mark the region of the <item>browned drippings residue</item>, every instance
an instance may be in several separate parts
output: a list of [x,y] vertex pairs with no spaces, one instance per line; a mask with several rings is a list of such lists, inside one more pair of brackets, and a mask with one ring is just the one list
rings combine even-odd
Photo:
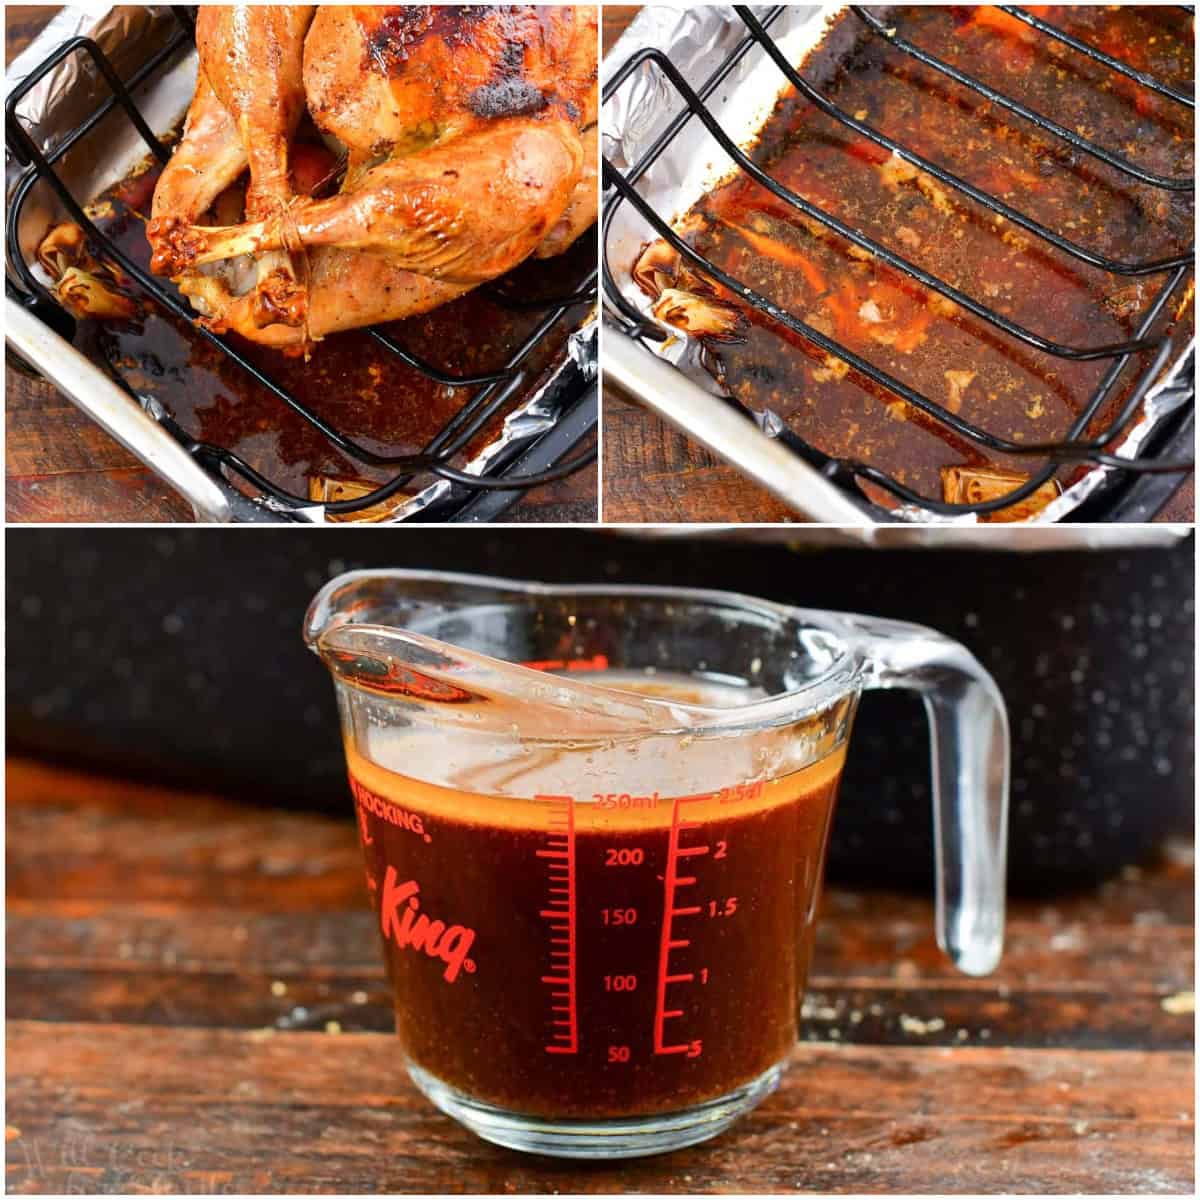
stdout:
[[[81,322],[75,344],[92,358],[109,363],[141,395],[158,399],[188,435],[233,451],[277,485],[305,498],[326,479],[352,486],[383,483],[396,470],[355,462],[200,334],[191,322],[170,317],[131,282],[130,293],[141,302],[136,320]],[[369,451],[390,455],[419,453],[480,389],[475,386],[456,388],[440,384],[400,362],[362,330],[334,334],[316,344],[309,362],[229,335],[238,352],[328,423]],[[409,351],[451,374],[478,374],[501,368],[544,318],[544,311],[514,312],[489,299],[482,288],[425,315],[384,326],[382,330]],[[150,252],[143,221],[160,171],[154,167],[120,185],[94,206],[98,226],[135,262],[146,269]],[[560,258],[527,261],[498,283],[522,298],[550,297],[577,289],[596,262],[594,233],[584,236]],[[531,389],[560,358],[567,337],[587,310],[579,305],[555,325],[530,353],[523,367]],[[512,405],[495,414],[455,460],[459,466],[497,436]]]
[[[1061,438],[1095,392],[1112,360],[1076,363],[1028,347],[884,264],[739,172],[702,199],[678,226],[686,240],[721,268],[800,320],[978,428],[1010,441],[1036,443]],[[1027,329],[1066,346],[1093,347],[1128,340],[1166,277],[1118,277],[1080,263],[985,209],[828,117],[788,88],[749,154],[768,175],[821,209]],[[899,52],[848,13],[837,21],[803,68],[805,77],[838,107],[1078,244],[1110,258],[1137,263],[1181,253],[1193,240],[1192,195],[1143,185],[1039,131]],[[663,253],[657,244],[637,282],[654,297],[662,287],[713,296],[743,312],[738,340],[708,345],[707,365],[729,393],[755,411],[773,410],[805,441],[832,456],[871,463],[922,494],[940,501],[949,468],[1022,480],[1042,460],[990,453],[840,363],[825,351]],[[916,6],[874,10],[909,41],[1161,176],[1187,177],[1193,173],[1192,113],[1037,33],[995,8]],[[1194,65],[1191,17],[1166,7],[1050,6],[1036,10],[1049,23],[1165,82],[1190,89]],[[1138,354],[1089,433],[1098,433],[1151,358]],[[1193,328],[1190,303],[1180,317],[1179,345]],[[1039,507],[1058,493],[1055,485],[1025,505]],[[1069,465],[1058,473],[1067,484],[1086,469]],[[677,295],[670,311],[687,314]],[[871,497],[892,505],[879,488]]]

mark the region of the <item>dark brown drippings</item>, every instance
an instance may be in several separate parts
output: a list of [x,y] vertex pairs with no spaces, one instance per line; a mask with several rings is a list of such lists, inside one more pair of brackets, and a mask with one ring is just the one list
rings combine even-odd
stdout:
[[[109,364],[136,392],[159,401],[190,436],[234,451],[273,482],[297,495],[307,496],[314,476],[386,482],[395,471],[351,461],[321,434],[208,341],[190,323],[170,317],[150,299],[137,322],[81,322],[76,341],[89,356]],[[442,386],[396,359],[363,330],[330,335],[316,346],[309,362],[230,336],[238,351],[325,420],[369,450],[382,454],[418,453],[479,389]],[[485,373],[501,367],[544,318],[544,312],[514,312],[489,299],[482,288],[430,313],[382,328],[402,346],[442,369],[457,374]],[[595,263],[595,234],[588,234],[557,259],[527,261],[497,284],[524,298],[561,295],[575,290]],[[133,261],[146,269],[150,253],[143,222],[159,172],[152,169],[118,186],[110,195],[111,212],[96,222]],[[559,360],[566,338],[586,309],[579,305],[555,325],[531,353],[525,364],[530,389]],[[462,463],[497,436],[512,405],[495,414],[455,462]],[[140,301],[140,290],[131,283],[129,293]]]
[[[563,931],[546,923],[547,904],[556,904],[543,856],[554,826],[546,799],[528,804],[549,822],[489,820],[490,798],[434,788],[364,764],[351,754],[351,769],[370,892],[394,997],[397,1032],[405,1054],[416,1066],[471,1097],[520,1113],[567,1118],[616,1117],[679,1110],[728,1094],[782,1063],[795,1045],[802,997],[812,948],[814,905],[838,774],[823,763],[767,785],[770,804],[752,784],[703,803],[678,845],[695,853],[670,865],[671,797],[585,796],[574,817],[574,1001],[549,991],[564,966]],[[664,958],[664,919],[668,907],[673,914]],[[664,876],[681,880],[667,901]],[[636,801],[634,812],[603,806]]]
[[[1062,437],[1096,391],[1112,360],[1076,362],[1033,349],[944,300],[802,215],[744,174],[705,196],[684,222],[687,240],[719,266],[782,308],[969,423],[1012,441],[1041,442]],[[825,211],[1027,329],[1066,346],[1093,347],[1128,340],[1166,277],[1118,277],[1080,263],[933,180],[917,174],[789,89],[765,126],[752,157],[770,176]],[[838,21],[804,66],[804,76],[840,108],[1066,237],[1103,255],[1130,263],[1181,253],[1193,239],[1192,193],[1167,191],[1130,180],[907,57],[848,15]],[[922,494],[941,500],[943,468],[994,466],[1021,473],[1040,461],[996,454],[956,434],[719,287],[715,294],[741,310],[746,321],[735,344],[708,346],[707,363],[731,394],[756,411],[772,410],[803,440],[832,456],[872,462]],[[1159,174],[1184,178],[1194,173],[1191,112],[989,8],[913,6],[886,10],[883,19],[909,41],[1088,138]],[[1190,89],[1194,66],[1190,17],[1172,8],[1050,5],[1036,13],[1081,40],[1168,83]],[[1090,428],[1095,434],[1111,417],[1152,355],[1140,354]],[[1181,346],[1193,327],[1189,304],[1175,336]],[[687,267],[673,286],[699,292]],[[1073,466],[1059,475],[1067,483],[1084,471]]]

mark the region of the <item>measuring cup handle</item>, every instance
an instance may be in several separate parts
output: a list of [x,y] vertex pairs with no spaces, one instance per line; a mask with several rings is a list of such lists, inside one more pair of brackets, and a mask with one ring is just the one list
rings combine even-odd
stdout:
[[987,974],[997,966],[1003,947],[1009,777],[1009,730],[1004,701],[992,677],[963,646],[930,629],[906,623],[868,618],[853,618],[864,669],[863,686],[869,689],[909,689],[921,694],[930,726],[937,892],[936,920],[938,944],[963,972],[973,975]]

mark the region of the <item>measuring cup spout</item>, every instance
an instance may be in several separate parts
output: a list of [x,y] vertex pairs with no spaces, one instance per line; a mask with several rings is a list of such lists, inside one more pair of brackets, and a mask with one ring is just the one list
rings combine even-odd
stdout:
[[530,623],[537,627],[540,608],[560,622],[579,592],[461,575],[397,570],[349,573],[334,580],[318,593],[305,616],[305,641],[339,682],[404,705],[439,706],[439,719],[469,718],[475,731],[515,728],[518,718],[523,739],[580,736],[634,736],[688,729],[695,721],[691,707],[588,683],[587,676],[608,669],[607,656],[560,641],[553,655],[530,634]]

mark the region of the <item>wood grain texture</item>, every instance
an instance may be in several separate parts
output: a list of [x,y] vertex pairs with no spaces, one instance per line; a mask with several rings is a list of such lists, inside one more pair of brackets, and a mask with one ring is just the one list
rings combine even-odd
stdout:
[[[48,383],[6,363],[6,516],[12,523],[91,522],[189,522],[194,519],[190,506]],[[503,519],[514,523],[589,522],[597,520],[598,469],[593,466],[561,481],[530,491]],[[6,7],[6,63],[35,38],[59,6],[11,6]]]
[[56,1025],[10,1020],[7,1045],[10,1081],[8,1121],[21,1135],[8,1145],[8,1183],[13,1192],[85,1190],[156,1190],[414,1192],[677,1192],[810,1190],[915,1192],[1024,1191],[1170,1191],[1190,1181],[1192,1069],[1188,1054],[1158,1054],[1153,1078],[1146,1078],[1141,1053],[934,1049],[802,1046],[782,1089],[731,1132],[707,1146],[607,1169],[516,1156],[460,1135],[405,1084],[375,1035],[154,1029],[127,1025]]
[[20,53],[45,26],[61,6],[8,5],[5,10],[6,26],[5,52],[7,65]]
[[[277,970],[262,964],[235,970],[205,970],[173,963],[165,968],[133,970],[126,966],[19,967],[9,963],[6,981],[6,1001],[9,1018],[64,1023],[109,1022],[176,1027],[323,1031],[327,1022],[336,1021],[343,1031],[390,1034],[393,1027],[389,990],[381,967],[324,974],[318,966]],[[1116,998],[1098,988],[1067,993],[1057,987],[1012,989],[1006,984],[985,989],[856,987],[837,977],[808,992],[803,1040],[809,1043],[893,1046],[912,1045],[914,1027],[925,1027],[921,1046],[957,1048],[995,1043],[1011,1049],[1141,1049],[1149,1038],[1158,1050],[1191,1051],[1192,1026],[1162,1009],[1163,992],[1149,990]]]
[[[786,523],[804,521],[802,516],[636,402],[610,384],[604,389],[604,427],[602,512],[604,521],[636,523],[681,522]],[[1155,521],[1191,523],[1195,518],[1195,481],[1190,475]],[[607,53],[642,6],[609,5],[604,8],[603,44]]]
[[1153,872],[1136,870],[1089,893],[1012,905],[1006,959],[995,976],[977,981],[953,974],[933,944],[931,903],[921,896],[833,888],[826,894],[806,1012],[805,1038],[779,1092],[725,1136],[706,1146],[612,1168],[523,1157],[487,1146],[440,1115],[406,1082],[392,1036],[388,987],[366,904],[353,821],[264,808],[16,760],[7,769],[8,901],[7,975],[8,1187],[16,1193],[151,1191],[449,1192],[934,1191],[1154,1192],[1190,1190],[1192,1178],[1192,1017],[1166,1001],[1191,988],[1193,870],[1187,846],[1176,846]]
[[777,498],[631,400],[611,384],[604,387],[604,459],[602,513],[605,523],[751,522],[782,523],[802,521],[800,516]]
[[641,9],[641,5],[614,5],[606,4],[602,11],[602,52],[606,54]]

